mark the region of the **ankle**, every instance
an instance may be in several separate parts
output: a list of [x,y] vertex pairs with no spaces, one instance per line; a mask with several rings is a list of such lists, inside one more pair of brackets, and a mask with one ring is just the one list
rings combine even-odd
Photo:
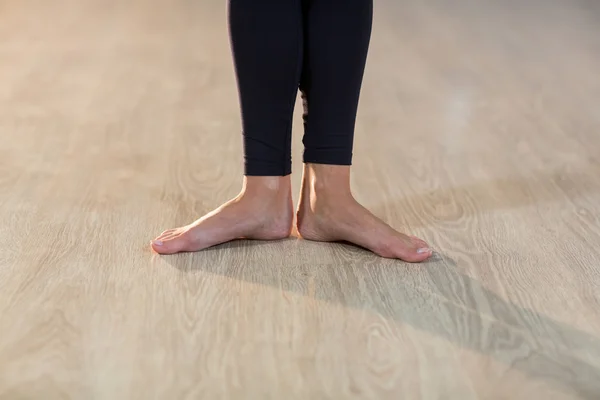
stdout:
[[326,199],[332,197],[344,197],[351,196],[350,179],[350,167],[346,166],[315,164],[305,164],[303,182],[303,196],[308,196],[312,198],[317,198]]
[[282,177],[276,176],[245,176],[244,179],[241,195],[264,198],[285,198],[289,195],[291,195],[291,184],[290,175]]

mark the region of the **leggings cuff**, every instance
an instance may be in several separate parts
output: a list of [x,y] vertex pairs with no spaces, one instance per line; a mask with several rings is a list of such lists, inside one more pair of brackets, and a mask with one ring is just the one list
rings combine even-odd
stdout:
[[285,176],[290,175],[292,171],[291,164],[283,166],[267,163],[250,163],[246,162],[244,169],[244,176]]
[[352,152],[347,150],[341,149],[306,149],[304,153],[303,159],[304,163],[308,163],[332,165],[342,165],[347,166],[352,164]]

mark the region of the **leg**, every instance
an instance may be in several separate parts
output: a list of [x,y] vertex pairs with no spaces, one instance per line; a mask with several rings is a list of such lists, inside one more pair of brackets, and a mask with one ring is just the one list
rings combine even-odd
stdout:
[[293,110],[297,92],[302,60],[302,14],[299,0],[229,0],[229,28],[242,114],[245,172],[244,185],[240,195],[190,225],[166,231],[152,242],[152,246],[158,253],[169,254],[184,251],[195,251],[239,238],[270,240],[288,237],[291,232],[293,217],[290,177],[291,169],[291,134]]
[[298,209],[298,230],[305,239],[321,241],[348,241],[369,249],[382,257],[397,258],[412,262],[422,261],[430,257],[432,253],[425,241],[397,232],[356,202],[350,190],[350,166],[352,157],[354,128],[370,37],[372,20],[372,0],[313,0],[306,6],[304,64],[300,88],[303,96],[305,111],[304,115],[305,133],[303,141],[305,145],[304,161],[305,165],[301,197]]

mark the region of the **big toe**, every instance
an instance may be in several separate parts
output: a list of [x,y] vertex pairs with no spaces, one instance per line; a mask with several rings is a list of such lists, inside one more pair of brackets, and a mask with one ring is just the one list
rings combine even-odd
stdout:
[[162,254],[173,254],[179,252],[184,251],[188,244],[187,240],[185,235],[168,234],[166,235],[162,235],[156,239],[151,242],[152,247],[157,253]]
[[427,247],[405,247],[403,248],[398,248],[396,253],[398,258],[408,262],[421,262],[426,260],[431,257],[432,253],[431,249]]
[[421,262],[431,257],[432,251],[427,243],[420,239],[412,237],[410,241],[402,240],[396,240],[389,244],[388,243],[387,250],[388,256],[400,259],[407,262]]

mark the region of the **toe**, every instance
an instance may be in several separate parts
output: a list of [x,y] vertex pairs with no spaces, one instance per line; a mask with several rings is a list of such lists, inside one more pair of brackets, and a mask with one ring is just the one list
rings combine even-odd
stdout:
[[187,242],[185,235],[178,235],[174,233],[171,233],[164,236],[158,238],[152,241],[152,247],[157,253],[162,254],[173,254],[179,252],[184,251],[188,243]]
[[427,247],[421,247],[419,248],[412,248],[402,249],[397,251],[397,257],[402,260],[408,262],[415,263],[424,261],[431,257],[432,253],[431,249]]
[[421,262],[431,257],[432,251],[427,244],[427,243],[419,239],[416,240],[411,237],[411,241],[401,240],[395,240],[387,245],[382,255],[389,258],[397,258],[407,262]]

